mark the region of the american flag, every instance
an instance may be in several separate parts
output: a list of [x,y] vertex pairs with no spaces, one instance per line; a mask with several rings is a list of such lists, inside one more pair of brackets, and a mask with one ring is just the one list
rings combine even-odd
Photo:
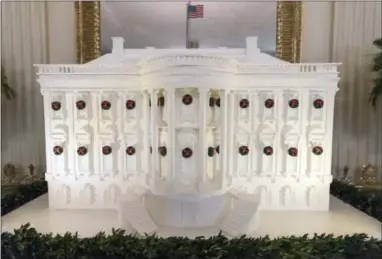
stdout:
[[203,18],[204,12],[204,6],[202,5],[192,5],[188,4],[187,9],[187,14],[189,19],[198,18]]

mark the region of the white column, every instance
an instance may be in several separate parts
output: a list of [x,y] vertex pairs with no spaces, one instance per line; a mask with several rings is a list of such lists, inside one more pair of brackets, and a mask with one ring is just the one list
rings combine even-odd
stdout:
[[68,153],[67,154],[68,164],[68,169],[69,173],[75,174],[75,178],[77,178],[76,171],[76,164],[75,166],[76,158],[75,160],[77,145],[76,146],[75,125],[75,113],[74,109],[75,97],[73,93],[66,93],[65,98],[66,104],[65,104],[68,113],[66,118],[67,120],[66,125],[68,125],[68,136],[66,136],[66,149],[68,149],[63,151]]
[[[50,175],[53,175],[52,158],[53,153],[52,152],[53,145],[52,141],[51,132],[51,106],[50,93],[46,91],[42,92],[43,96],[44,104],[45,134],[46,162],[46,173]],[[64,150],[64,152],[68,152],[70,150]]]
[[249,124],[250,129],[250,133],[248,145],[249,146],[248,163],[247,167],[248,167],[247,172],[247,176],[249,179],[252,175],[253,166],[253,162],[254,162],[252,158],[255,151],[254,144],[254,132],[253,132],[255,128],[254,121],[255,121],[254,110],[255,106],[254,97],[253,91],[248,94],[249,108],[248,106],[249,120],[250,126]]
[[312,105],[309,101],[309,90],[303,90],[300,92],[301,100],[300,108],[301,115],[300,120],[301,122],[299,131],[300,131],[299,143],[298,152],[299,156],[297,158],[299,159],[298,164],[298,180],[301,176],[305,176],[307,172],[308,152],[311,152],[311,149],[309,147],[309,140],[307,137],[307,128],[309,123],[308,118],[309,110],[311,109],[310,106]]
[[234,120],[236,109],[235,104],[234,106],[235,100],[235,92],[231,92],[230,94],[229,92],[229,99],[228,103],[229,107],[228,116],[228,123],[229,121],[228,128],[228,132],[227,136],[228,142],[227,152],[228,156],[227,160],[228,168],[228,172],[226,177],[228,177],[232,178],[235,169],[234,168],[235,165],[234,160],[235,162],[234,156],[238,155],[233,152],[234,148],[235,140],[236,139],[235,132],[236,121]]
[[158,148],[158,138],[157,117],[157,113],[158,109],[157,102],[157,95],[158,91],[155,89],[150,91],[151,99],[151,115],[150,119],[151,137],[151,146],[152,148],[151,161],[152,183],[153,184],[155,184],[155,182],[158,176],[158,166],[157,162]]
[[[49,186],[48,184],[49,190],[48,194],[49,196],[49,208],[54,208],[55,206],[54,202],[55,198],[56,192],[53,182],[54,181],[50,181],[51,177],[54,176],[52,164],[53,156],[52,150],[53,146],[51,135],[51,100],[50,93],[46,91],[41,91],[41,92],[43,96],[44,108],[44,116],[45,122],[44,120],[45,128],[45,139],[46,161],[46,176],[50,176],[48,182],[49,180]],[[64,152],[68,152],[70,150],[64,150]],[[67,144],[67,149],[69,149],[69,147]],[[74,172],[76,171],[74,167]]]
[[203,184],[206,180],[207,155],[206,138],[207,116],[208,103],[209,105],[208,95],[209,89],[203,88],[199,90],[199,146],[200,152],[199,150],[200,156],[199,166],[200,180]]
[[326,96],[326,106],[322,107],[326,110],[326,130],[323,145],[324,153],[323,151],[324,158],[324,162],[323,171],[324,175],[327,174],[331,175],[332,169],[332,154],[333,146],[332,148],[333,140],[333,130],[334,112],[335,96],[337,89],[329,91],[327,91]]
[[117,140],[120,146],[120,148],[118,154],[118,177],[121,181],[125,178],[126,172],[127,155],[126,154],[126,144],[124,130],[124,124],[126,116],[126,102],[125,104],[126,97],[125,93],[121,92],[120,91],[117,95],[117,106],[116,104],[117,110],[115,111],[116,115],[116,119],[115,121],[117,128]]
[[100,117],[101,119],[99,104],[100,106],[100,103],[98,93],[91,93],[91,101],[90,105],[89,110],[92,110],[94,113],[92,117],[91,124],[93,128],[93,134],[92,138],[93,142],[93,147],[92,151],[88,152],[89,160],[92,152],[93,164],[94,168],[93,169],[93,173],[99,177],[101,179],[103,179],[103,173],[101,169],[102,163],[103,163],[103,159],[101,157],[101,152],[102,148],[100,144],[99,122]]
[[148,180],[151,173],[150,168],[150,152],[149,133],[150,129],[149,114],[149,97],[146,90],[143,90],[142,93],[143,102],[142,106],[143,114],[143,127],[144,131],[143,138],[143,156],[142,160],[143,170],[145,173],[145,179]]
[[173,180],[176,179],[176,116],[175,93],[175,89],[168,89],[167,92],[166,105],[168,105],[167,111],[168,113],[168,152],[168,171],[169,169],[168,176],[169,180]]
[[225,188],[227,184],[226,182],[227,178],[227,160],[230,156],[228,154],[229,150],[228,145],[228,125],[227,121],[228,115],[228,90],[223,90],[225,91],[220,91],[221,107],[221,127],[220,148],[220,152],[221,160],[220,158],[221,167],[222,183],[222,187]]
[[276,160],[276,164],[272,179],[274,181],[276,180],[276,176],[281,172],[283,166],[283,162],[284,156],[286,151],[284,150],[285,148],[284,142],[280,142],[282,137],[283,121],[284,121],[282,117],[283,116],[284,104],[283,91],[281,90],[277,90],[279,91],[275,91],[274,95],[275,103],[275,107],[276,129],[275,144],[274,151],[275,149],[274,155]]

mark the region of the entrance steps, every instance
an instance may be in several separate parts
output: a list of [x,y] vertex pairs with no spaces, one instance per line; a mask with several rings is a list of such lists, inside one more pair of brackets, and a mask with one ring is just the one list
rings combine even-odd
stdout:
[[[205,208],[196,211],[191,207],[184,208],[180,206],[181,208],[190,210],[181,210],[184,214],[179,215],[178,200],[168,200],[168,204],[160,200],[154,203],[147,204],[149,195],[148,190],[141,186],[137,186],[130,189],[128,193],[120,200],[119,215],[120,223],[121,227],[132,233],[136,232],[141,235],[148,234],[152,234],[158,231],[159,226],[174,226],[174,222],[178,215],[181,222],[193,219],[193,214],[195,217],[200,214],[207,213],[205,216],[196,218],[192,222],[193,224],[195,220],[208,220],[208,216],[216,210],[213,205],[215,201],[214,199],[212,205],[205,201]],[[233,189],[224,195],[228,199],[226,203],[222,203],[226,209],[219,210],[220,220],[217,221],[213,226],[218,228],[228,236],[234,237],[244,235],[250,235],[255,231],[259,221],[258,217],[259,213],[258,210],[260,198],[260,194],[249,194],[239,189]],[[162,217],[166,220],[169,216],[170,221],[165,224],[157,219]],[[156,212],[152,207],[155,205],[163,210]],[[149,206],[150,212],[147,210],[146,206]],[[197,230],[197,227],[193,228],[189,226],[189,228]],[[212,223],[213,219],[209,219]]]
[[121,199],[119,209],[119,219],[121,227],[122,227],[132,232],[136,231],[139,235],[150,234],[157,232],[158,227],[149,214],[144,204],[144,198],[148,190],[144,190],[141,186],[137,186],[127,193],[123,199]]
[[255,230],[256,226],[259,222],[258,218],[259,214],[258,210],[260,198],[259,195],[252,195],[242,192],[237,189],[233,189],[229,194],[232,198],[231,209],[226,216],[222,222],[220,227],[223,232],[228,235],[234,237],[239,236],[245,234],[249,234]]

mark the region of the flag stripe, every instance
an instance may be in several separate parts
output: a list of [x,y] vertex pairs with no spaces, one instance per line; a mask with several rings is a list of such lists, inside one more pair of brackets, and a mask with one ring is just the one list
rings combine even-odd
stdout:
[[188,18],[203,18],[204,14],[204,6],[202,5],[188,5],[187,11],[188,15]]

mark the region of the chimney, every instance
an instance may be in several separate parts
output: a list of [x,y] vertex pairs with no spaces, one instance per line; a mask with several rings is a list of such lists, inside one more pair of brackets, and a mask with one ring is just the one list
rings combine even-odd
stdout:
[[112,37],[112,54],[119,55],[123,55],[124,49],[124,39],[121,37]]
[[247,37],[246,40],[246,52],[247,56],[253,56],[261,52],[257,45],[258,39],[258,37]]

